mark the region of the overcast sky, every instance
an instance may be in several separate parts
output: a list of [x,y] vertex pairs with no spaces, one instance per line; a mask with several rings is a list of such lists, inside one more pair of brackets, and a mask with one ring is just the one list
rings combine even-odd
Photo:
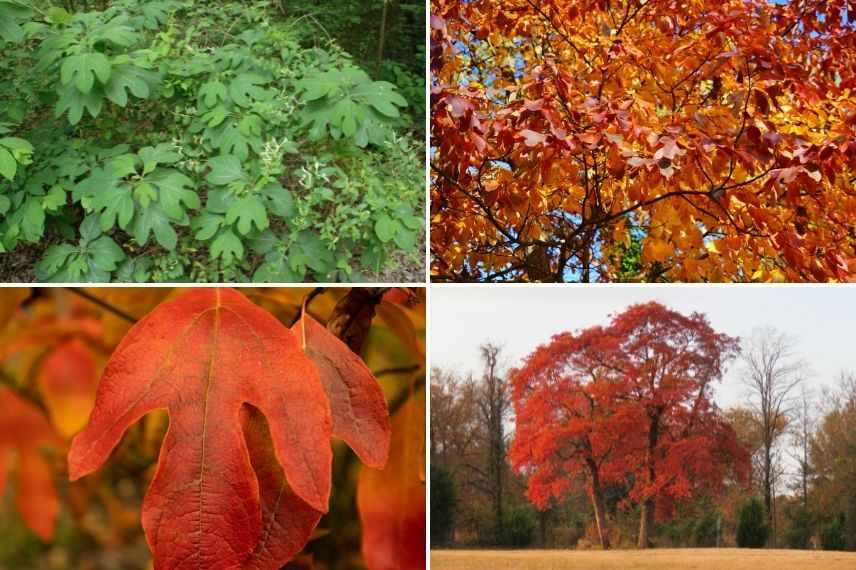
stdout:
[[[834,385],[842,370],[856,370],[856,286],[711,286],[671,285],[665,286],[564,286],[558,287],[530,286],[436,286],[430,290],[430,351],[431,365],[467,373],[481,371],[477,348],[485,339],[504,345],[508,364],[513,366],[539,345],[549,341],[552,334],[608,322],[609,316],[634,303],[655,300],[684,313],[699,311],[706,313],[715,330],[745,339],[757,325],[770,325],[797,338],[799,353],[811,364],[810,386]],[[740,381],[739,365],[732,363],[721,383],[716,386],[715,398],[721,407],[728,407],[745,399],[746,392]]]

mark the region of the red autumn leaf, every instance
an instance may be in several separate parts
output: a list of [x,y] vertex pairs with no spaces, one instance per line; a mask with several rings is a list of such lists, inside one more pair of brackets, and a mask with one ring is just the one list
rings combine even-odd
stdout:
[[252,553],[242,566],[242,570],[266,570],[279,568],[301,551],[310,538],[323,513],[312,508],[289,488],[283,470],[278,461],[268,425],[263,414],[253,407],[246,406],[241,409],[241,421],[252,465],[259,483],[259,494],[262,507],[262,527],[261,538]]
[[685,151],[679,148],[675,140],[670,137],[663,137],[658,140],[663,145],[654,153],[654,159],[659,160],[662,158],[666,158],[672,161],[677,156],[685,154]]
[[356,453],[362,462],[371,467],[382,468],[386,462],[390,443],[390,425],[386,401],[377,380],[359,356],[354,353],[348,346],[305,312],[303,316],[292,328],[292,332],[305,339],[306,352],[317,368],[331,407],[333,435],[344,440]]
[[455,118],[461,118],[468,112],[472,111],[474,108],[473,104],[461,97],[455,96],[451,96],[446,99],[446,102],[449,106],[451,114]]
[[425,475],[424,471],[425,411],[424,393],[420,390],[408,399],[392,419],[392,440],[389,463],[382,471],[363,468],[359,476],[357,502],[363,527],[362,550],[369,570],[416,570],[425,568]]
[[0,498],[4,495],[5,484],[12,453],[16,458],[16,469],[17,493],[15,499],[16,507],[26,525],[43,540],[50,541],[54,534],[56,519],[60,507],[51,471],[40,449],[46,447],[60,448],[63,444],[46,419],[38,409],[18,396],[6,386],[0,386],[0,466]]
[[222,569],[242,567],[275,568],[262,561],[281,557],[284,538],[299,543],[306,532],[304,524],[277,518],[273,531],[269,526],[270,512],[281,512],[268,477],[256,475],[270,463],[258,456],[251,459],[239,417],[245,403],[257,408],[269,423],[274,455],[293,496],[284,502],[305,501],[314,511],[326,511],[331,485],[331,417],[328,403],[313,363],[305,356],[296,337],[271,315],[233,289],[195,289],[172,301],[163,303],[133,326],[114,352],[101,379],[89,425],[74,439],[69,456],[70,479],[75,480],[100,468],[126,429],[149,411],[166,408],[171,419],[155,473],[143,503],[142,523],[158,569],[195,567]]
[[764,115],[768,115],[770,111],[770,107],[769,102],[766,95],[763,91],[759,90],[755,90],[754,93],[755,104],[758,110]]
[[580,142],[589,146],[590,149],[596,147],[600,140],[600,134],[596,132],[586,132],[579,135]]
[[546,141],[547,136],[541,133],[536,132],[528,129],[524,129],[519,132],[524,138],[525,145],[528,147],[533,147],[542,144]]
[[94,402],[97,383],[97,367],[91,351],[78,339],[72,339],[62,343],[45,357],[37,381],[53,424],[62,436],[69,438],[80,430],[85,425]]

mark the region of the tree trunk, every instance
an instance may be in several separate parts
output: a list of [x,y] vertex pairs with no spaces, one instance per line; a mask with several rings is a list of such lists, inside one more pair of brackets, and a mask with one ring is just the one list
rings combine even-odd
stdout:
[[605,550],[610,550],[610,544],[606,520],[606,512],[603,497],[603,492],[600,484],[598,471],[595,466],[589,465],[591,480],[592,491],[591,496],[598,533],[602,549]]
[[538,511],[539,524],[540,544],[541,548],[548,548],[547,529],[549,512],[548,510]]
[[770,451],[772,445],[766,444],[765,454],[764,477],[764,500],[767,517],[768,528],[770,529],[770,543],[775,547],[776,541],[774,523],[772,488],[772,457]]
[[381,21],[377,53],[377,65],[379,69],[383,60],[386,35],[387,20],[388,16],[389,0],[384,0]]
[[[651,546],[651,539],[654,527],[655,504],[654,497],[649,497],[642,503],[640,515],[640,523],[637,547],[641,549],[645,549]],[[646,451],[646,458],[648,483],[651,484],[656,480],[655,455],[659,437],[659,413],[651,418],[650,426],[648,434],[648,445]]]
[[652,529],[654,525],[654,517],[655,505],[653,499],[648,499],[642,503],[640,515],[640,525],[637,548],[646,549],[651,546],[650,538]]

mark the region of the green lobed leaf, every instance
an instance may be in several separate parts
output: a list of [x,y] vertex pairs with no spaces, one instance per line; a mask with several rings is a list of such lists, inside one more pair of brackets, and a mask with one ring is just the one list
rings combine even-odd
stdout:
[[133,232],[134,239],[141,245],[145,245],[148,241],[150,234],[153,233],[158,244],[168,250],[174,250],[177,244],[177,235],[175,231],[172,227],[167,216],[156,203],[151,203],[147,208],[143,209],[141,213],[135,217]]
[[240,159],[236,156],[227,154],[212,158],[208,161],[208,165],[211,169],[207,177],[208,182],[215,185],[225,185],[245,178]]
[[191,226],[197,239],[205,241],[211,238],[215,235],[222,225],[224,220],[224,216],[205,212],[193,219]]
[[287,190],[278,184],[270,184],[262,189],[262,194],[267,198],[267,209],[274,215],[286,219],[291,218],[294,214],[294,200],[290,191]]
[[171,169],[158,169],[148,177],[148,181],[157,187],[159,191],[159,203],[164,212],[171,218],[175,220],[181,220],[185,218],[184,206],[191,209],[198,209],[201,205],[199,198],[194,189],[194,184],[192,180],[178,171]]
[[45,213],[40,200],[30,197],[24,204],[22,208],[22,215],[21,224],[22,238],[27,241],[34,242],[38,241],[44,234]]
[[211,245],[210,254],[213,259],[222,258],[224,264],[228,265],[232,264],[235,260],[239,260],[243,258],[244,250],[242,242],[231,230],[227,230],[218,236]]
[[240,74],[229,85],[228,89],[229,95],[234,103],[241,107],[249,107],[253,104],[253,100],[257,100],[261,101],[268,100],[272,97],[272,93],[261,86],[268,82],[260,76],[253,74]]
[[221,81],[211,81],[202,85],[198,93],[198,98],[207,108],[214,108],[220,102],[225,103],[227,100],[227,88]]
[[228,224],[234,224],[237,220],[237,228],[240,233],[244,235],[248,234],[251,230],[254,224],[260,232],[268,227],[269,222],[264,204],[258,196],[251,195],[242,197],[232,203],[227,211],[225,221]]
[[61,67],[61,81],[64,86],[73,83],[80,92],[87,93],[91,91],[96,78],[103,84],[110,80],[111,66],[109,59],[103,54],[99,52],[91,52],[69,56],[65,59]]
[[112,272],[117,268],[119,263],[125,259],[125,253],[121,248],[114,240],[107,236],[102,236],[89,245],[88,249],[92,257],[92,263],[96,269],[106,272]]
[[153,88],[160,81],[157,73],[129,64],[113,65],[111,76],[104,88],[104,93],[109,100],[123,108],[128,104],[128,91],[134,96],[141,99],[149,98]]
[[46,281],[60,271],[70,256],[78,251],[76,248],[69,244],[51,245],[45,252],[43,256],[35,266],[35,272],[36,278],[40,281]]
[[103,97],[93,92],[89,93],[82,93],[76,89],[73,85],[68,85],[61,91],[60,96],[55,108],[55,116],[59,117],[68,110],[68,117],[70,125],[76,125],[82,120],[84,109],[93,117],[97,117],[100,113],[103,103]]
[[97,192],[89,203],[92,209],[99,214],[101,230],[106,231],[111,230],[118,221],[119,228],[126,229],[133,218],[135,206],[131,188],[127,185],[122,185],[111,189]]
[[144,168],[143,173],[147,174],[153,171],[158,164],[173,164],[179,161],[181,158],[180,154],[175,151],[171,143],[161,143],[154,147],[145,147],[141,148],[138,154],[143,163]]

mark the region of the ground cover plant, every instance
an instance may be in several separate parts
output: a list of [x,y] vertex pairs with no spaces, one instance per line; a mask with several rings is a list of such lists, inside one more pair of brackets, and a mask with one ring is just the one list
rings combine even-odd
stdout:
[[424,290],[377,288],[130,288],[7,288],[0,292],[0,407],[0,569],[150,569],[207,568],[229,570],[425,568],[424,385]]
[[274,2],[196,2],[177,0],[48,3],[1,0],[0,71],[0,251],[5,281],[254,281],[267,282],[403,280],[421,279],[423,226],[423,146],[413,123],[422,123],[420,95],[403,76],[404,89],[377,77],[393,77],[361,62],[342,49],[316,18],[289,13]]
[[431,20],[431,242],[433,279],[443,281],[689,281],[696,282],[847,281],[856,273],[856,96],[856,26],[852,3],[845,0],[629,0],[625,1],[433,0]]

